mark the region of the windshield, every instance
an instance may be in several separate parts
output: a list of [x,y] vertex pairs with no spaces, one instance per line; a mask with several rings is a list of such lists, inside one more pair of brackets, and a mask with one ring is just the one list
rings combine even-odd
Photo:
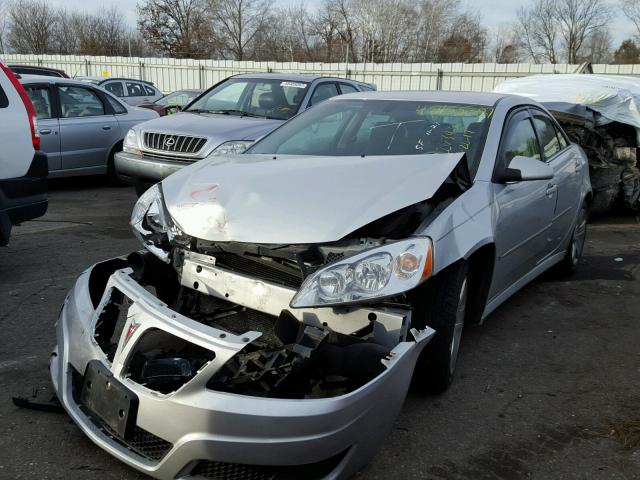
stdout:
[[492,107],[464,104],[386,100],[362,100],[341,99],[328,101],[314,107],[282,126],[250,148],[246,153],[330,156],[397,155],[444,153],[467,153],[470,170],[475,172],[485,138],[488,125],[493,112]]
[[308,83],[278,80],[253,78],[231,78],[209,91],[188,107],[185,111],[196,113],[216,113],[245,116],[250,116],[286,120],[292,117],[297,112],[308,87]]
[[191,101],[200,94],[200,92],[182,91],[177,91],[167,95],[156,101],[156,104],[163,106],[178,106],[182,107]]

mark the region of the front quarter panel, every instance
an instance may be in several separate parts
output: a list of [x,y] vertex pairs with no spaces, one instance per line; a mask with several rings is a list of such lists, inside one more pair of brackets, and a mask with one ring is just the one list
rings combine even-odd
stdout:
[[493,206],[491,194],[490,183],[486,182],[476,181],[471,188],[456,199],[441,212],[429,225],[424,226],[421,234],[427,235],[432,239],[434,246],[434,274],[459,260],[468,258],[482,246],[493,243],[494,239],[492,224],[493,214],[492,210]]

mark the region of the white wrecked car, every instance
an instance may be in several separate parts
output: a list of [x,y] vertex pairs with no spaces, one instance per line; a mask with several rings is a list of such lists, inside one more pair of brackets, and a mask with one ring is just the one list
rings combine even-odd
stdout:
[[244,156],[209,158],[183,169],[154,186],[137,201],[130,223],[145,250],[94,265],[81,275],[61,310],[50,368],[55,389],[65,410],[94,442],[129,465],[156,478],[275,479],[345,478],[359,470],[372,458],[401,407],[417,363],[416,382],[433,391],[444,391],[453,378],[464,322],[478,322],[534,277],[555,265],[570,273],[582,254],[591,192],[585,156],[543,108],[525,98],[492,94],[428,93],[360,93],[332,98],[299,115],[256,143]]

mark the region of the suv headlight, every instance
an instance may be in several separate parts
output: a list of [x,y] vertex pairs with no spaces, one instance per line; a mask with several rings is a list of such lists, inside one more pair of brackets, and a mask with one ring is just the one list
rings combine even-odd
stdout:
[[134,129],[130,129],[127,133],[124,140],[123,145],[123,151],[127,153],[133,153],[131,154],[142,155],[139,147],[137,134]]
[[228,141],[221,144],[212,151],[211,155],[215,156],[228,155],[232,155],[241,154],[252,145],[255,141]]
[[433,249],[431,239],[427,237],[415,237],[409,239],[383,245],[333,263],[315,272],[304,281],[300,289],[291,301],[291,308],[319,307],[356,302],[391,296],[410,290],[432,275],[433,263]]
[[144,193],[138,200],[133,209],[130,222],[134,234],[140,241],[144,247],[163,261],[169,263],[171,250],[174,243],[183,246],[188,245],[190,240],[180,229],[171,218],[165,206],[160,184],[155,184]]

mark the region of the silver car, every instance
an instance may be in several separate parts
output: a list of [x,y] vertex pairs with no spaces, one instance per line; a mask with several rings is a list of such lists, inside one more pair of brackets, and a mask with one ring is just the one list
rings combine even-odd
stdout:
[[185,107],[183,112],[140,125],[127,134],[123,152],[116,155],[116,167],[119,173],[135,185],[139,195],[151,185],[184,166],[208,156],[240,153],[255,141],[273,130],[296,114],[333,96],[376,89],[371,85],[347,79],[300,74],[278,73],[253,73],[232,76],[215,85]]
[[145,103],[154,102],[163,97],[162,92],[151,82],[137,79],[110,77],[106,78],[102,77],[74,77],[79,80],[99,86],[109,92],[118,97],[123,101],[130,105],[135,106]]
[[91,440],[132,467],[157,478],[241,478],[346,478],[370,461],[401,407],[411,379],[435,393],[445,390],[453,380],[464,324],[480,322],[525,284],[552,266],[565,274],[575,270],[584,245],[591,192],[586,157],[542,107],[526,98],[494,94],[434,93],[359,93],[330,99],[292,119],[251,147],[245,155],[212,157],[183,169],[148,190],[135,206],[130,223],[144,250],[93,265],[81,275],[65,302],[57,326],[57,347],[49,362],[53,383],[64,408]]
[[107,174],[116,179],[114,164],[114,153],[121,150],[125,133],[136,124],[158,117],[157,113],[150,110],[128,106],[107,92],[84,82],[63,78],[44,76],[23,76],[20,80],[33,104],[36,112],[42,150],[48,155],[49,177],[81,175]]

